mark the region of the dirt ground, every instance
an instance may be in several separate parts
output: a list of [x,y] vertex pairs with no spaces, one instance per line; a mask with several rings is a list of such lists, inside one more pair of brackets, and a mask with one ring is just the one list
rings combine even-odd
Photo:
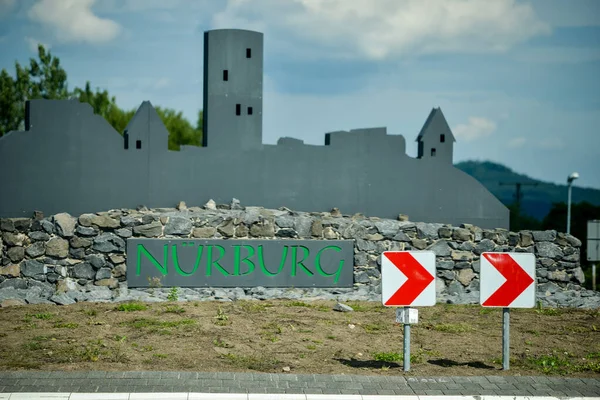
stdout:
[[475,306],[441,305],[419,308],[419,323],[411,327],[411,372],[402,371],[403,325],[395,323],[395,309],[371,302],[348,302],[355,312],[333,312],[334,302],[270,301],[220,302],[172,302],[168,303],[76,304],[69,306],[34,305],[0,308],[0,370],[122,370],[283,372],[300,373],[440,376],[447,375],[541,375],[600,376],[600,310],[544,309],[512,309],[510,315],[511,369],[502,371],[502,310]]

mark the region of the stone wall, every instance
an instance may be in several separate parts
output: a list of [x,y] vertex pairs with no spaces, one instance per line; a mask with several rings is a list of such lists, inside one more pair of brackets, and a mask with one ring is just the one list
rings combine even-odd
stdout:
[[479,256],[484,251],[523,252],[535,253],[537,262],[537,295],[542,304],[549,306],[600,307],[600,295],[581,288],[584,278],[579,262],[581,242],[573,236],[553,231],[511,232],[502,229],[485,230],[469,225],[458,227],[441,224],[410,222],[403,216],[393,220],[342,215],[337,209],[324,213],[295,212],[287,209],[269,210],[256,207],[243,207],[235,200],[229,205],[216,205],[211,201],[204,206],[187,208],[183,203],[173,209],[114,210],[75,217],[63,213],[48,217],[36,213],[32,218],[0,219],[0,301],[5,304],[34,303],[68,304],[83,301],[122,301],[126,300],[165,301],[170,288],[128,289],[126,281],[126,239],[132,237],[161,238],[210,238],[355,239],[354,274],[355,287],[330,289],[270,288],[178,288],[178,300],[220,300],[282,298],[357,300],[381,301],[380,253],[390,250],[431,250],[436,253],[438,302],[478,304],[479,300]]

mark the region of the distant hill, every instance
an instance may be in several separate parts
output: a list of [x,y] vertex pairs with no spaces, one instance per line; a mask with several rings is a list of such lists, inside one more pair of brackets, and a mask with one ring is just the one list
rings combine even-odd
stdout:
[[[518,182],[537,183],[537,186],[523,185],[521,189],[522,194],[521,207],[522,212],[540,220],[546,216],[555,202],[567,202],[567,185],[558,185],[537,180],[516,172],[503,165],[487,161],[464,161],[454,165],[459,169],[472,176],[480,182],[503,203],[508,206],[514,202],[515,185],[502,186],[499,182],[513,183]],[[585,201],[600,207],[600,189],[579,188],[574,186],[572,192],[572,202],[579,202]]]

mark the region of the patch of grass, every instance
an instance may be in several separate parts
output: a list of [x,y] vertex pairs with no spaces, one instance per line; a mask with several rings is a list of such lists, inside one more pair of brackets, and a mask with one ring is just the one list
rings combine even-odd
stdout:
[[229,316],[223,311],[221,307],[219,307],[217,311],[217,315],[214,317],[215,321],[214,324],[222,326],[227,325],[231,323],[229,320]]
[[32,315],[34,318],[42,320],[47,320],[52,319],[55,315],[51,313],[38,313]]
[[174,302],[178,301],[178,288],[176,287],[172,287],[170,290],[169,294],[167,296],[167,300],[170,301]]
[[154,327],[163,328],[175,328],[186,325],[191,325],[197,322],[194,320],[188,319],[184,319],[176,321],[161,321],[156,319],[148,318],[138,318],[133,320],[122,322],[121,325],[125,325],[130,326],[134,328],[150,328]]
[[113,341],[114,340],[118,342],[124,342],[126,340],[126,336],[116,335],[113,337]]
[[24,344],[23,347],[27,350],[34,351],[43,348],[42,344],[40,342],[36,341],[32,341]]
[[562,310],[554,308],[539,308],[534,311],[538,314],[548,316],[558,316],[562,314],[563,313]]
[[365,330],[365,332],[370,333],[375,333],[384,332],[390,329],[389,328],[388,326],[383,324],[384,323],[373,323],[371,324],[366,324],[363,326]]
[[100,358],[101,355],[107,353],[101,349],[107,346],[100,340],[95,341],[89,341],[79,353],[79,357],[84,361],[97,362]]
[[81,311],[83,312],[83,313],[89,316],[96,316],[97,314],[97,310],[93,309],[86,309]]
[[377,353],[373,353],[373,358],[375,361],[386,362],[390,363],[391,362],[395,362],[402,361],[403,359],[403,354],[401,354],[394,352],[375,352]]
[[63,322],[58,322],[53,325],[54,328],[76,329],[78,326],[79,328],[79,324],[75,323]]
[[278,370],[282,363],[280,361],[273,358],[269,358],[260,356],[245,356],[229,353],[221,357],[229,361],[233,365],[239,368],[244,368],[257,371],[264,372],[273,372],[274,370]]
[[305,347],[309,350],[316,350],[317,346],[313,344],[309,345],[308,345]]
[[143,303],[132,302],[128,303],[123,303],[116,307],[117,312],[118,311],[129,312],[139,311],[143,311],[148,309],[148,306]]
[[433,329],[440,332],[453,333],[462,333],[472,331],[473,329],[470,325],[463,323],[458,323],[454,324],[450,323],[447,323],[443,324],[438,324],[433,326]]
[[302,301],[291,301],[284,304],[287,307],[298,307],[315,308],[315,306]]
[[239,304],[242,310],[243,311],[247,313],[261,313],[267,311],[268,308],[273,306],[272,304],[263,302],[255,301],[240,301]]
[[479,310],[479,314],[482,315],[487,315],[492,313],[493,312],[493,308],[489,307],[483,307]]
[[161,359],[165,359],[169,356],[168,355],[160,353],[157,353],[152,355],[153,358]]
[[337,337],[333,335],[330,335],[326,336],[326,338],[332,340],[336,340],[337,338]]
[[213,341],[213,345],[217,346],[215,347],[226,348],[232,348],[235,346],[230,344],[229,344],[224,341],[220,339],[214,339]]
[[185,309],[184,308],[180,306],[171,305],[163,308],[163,312],[166,313],[173,313],[180,314],[185,313]]

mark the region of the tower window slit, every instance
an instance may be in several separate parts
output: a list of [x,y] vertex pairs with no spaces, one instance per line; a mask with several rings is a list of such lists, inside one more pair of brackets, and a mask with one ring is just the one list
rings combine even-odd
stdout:
[[251,50],[252,49],[248,48],[246,50],[246,58],[251,58]]
[[436,149],[434,148],[432,148],[431,151],[431,156],[434,157],[435,157],[436,153]]
[[236,115],[239,115],[237,116],[241,115],[241,104],[236,104]]
[[223,70],[223,81],[228,81],[228,70]]
[[140,140],[136,140],[136,149],[141,149],[142,147],[142,141]]

